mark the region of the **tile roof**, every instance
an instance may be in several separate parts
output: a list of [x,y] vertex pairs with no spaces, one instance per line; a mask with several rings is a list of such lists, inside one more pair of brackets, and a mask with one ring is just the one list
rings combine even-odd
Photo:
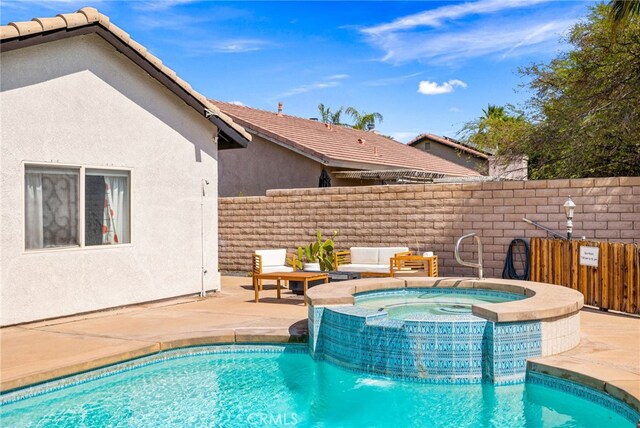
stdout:
[[39,36],[47,36],[57,32],[68,32],[77,28],[94,26],[105,30],[136,52],[141,57],[153,66],[156,70],[169,79],[200,104],[199,112],[212,120],[217,125],[221,125],[220,121],[238,135],[233,141],[245,147],[251,139],[251,135],[243,128],[237,124],[228,116],[223,113],[205,97],[193,89],[190,84],[178,77],[176,72],[165,66],[160,59],[148,52],[146,48],[130,38],[129,34],[110,22],[109,17],[100,13],[95,8],[85,7],[74,13],[59,14],[55,17],[43,18],[36,18],[26,22],[11,22],[7,25],[0,27],[0,46],[5,50],[6,44],[16,41],[25,41],[29,45],[47,41],[43,39],[39,41],[34,37]]
[[392,169],[403,168],[420,170],[454,176],[481,175],[476,171],[465,167],[375,133],[354,129],[348,126],[328,125],[321,122],[218,101],[210,100],[233,119],[253,133],[291,149],[329,166],[363,169],[385,169],[380,166]]
[[464,144],[462,142],[456,141],[447,137],[442,137],[434,134],[424,133],[419,135],[410,141],[407,145],[413,146],[421,142],[426,139],[446,145],[484,159],[488,159],[491,153],[479,150]]

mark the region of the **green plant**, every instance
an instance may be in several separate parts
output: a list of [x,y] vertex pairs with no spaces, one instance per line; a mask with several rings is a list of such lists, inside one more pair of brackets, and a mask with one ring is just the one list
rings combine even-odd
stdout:
[[333,239],[338,234],[334,230],[332,237],[323,241],[321,231],[316,231],[316,240],[303,247],[298,247],[297,252],[298,257],[296,261],[298,270],[303,268],[303,263],[319,263],[321,271],[328,271],[332,270],[334,262],[334,256],[333,252],[334,248],[334,243]]

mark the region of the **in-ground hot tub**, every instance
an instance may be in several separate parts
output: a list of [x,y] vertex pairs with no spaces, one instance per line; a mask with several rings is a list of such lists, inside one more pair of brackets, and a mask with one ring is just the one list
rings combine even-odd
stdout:
[[462,315],[471,314],[473,305],[488,303],[499,303],[524,299],[525,295],[501,291],[476,289],[442,288],[408,288],[385,290],[381,290],[359,293],[355,294],[355,305],[375,310],[379,312],[383,311],[392,319],[419,320],[437,315]]
[[309,291],[309,348],[314,358],[327,360],[350,369],[407,379],[438,383],[477,383],[485,381],[497,384],[516,383],[525,380],[527,358],[550,355],[570,349],[579,343],[579,310],[583,304],[582,294],[564,287],[520,281],[431,278],[390,278],[360,280],[320,286]]

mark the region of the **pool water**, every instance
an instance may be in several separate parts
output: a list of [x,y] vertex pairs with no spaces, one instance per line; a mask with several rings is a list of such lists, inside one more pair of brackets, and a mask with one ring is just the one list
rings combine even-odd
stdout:
[[526,383],[516,385],[495,387],[489,384],[461,385],[456,386],[405,382],[350,372],[324,362],[316,362],[299,346],[264,347],[272,352],[259,352],[259,347],[228,346],[213,352],[168,359],[2,405],[2,427],[101,427],[105,426],[150,427],[246,427],[257,426],[338,427],[584,427],[634,427],[633,423],[603,406],[542,385]]
[[521,299],[525,296],[511,293],[470,289],[464,290],[447,289],[439,290],[427,290],[423,289],[409,290],[404,289],[391,292],[381,292],[364,293],[356,298],[356,305],[368,308],[387,312],[390,319],[409,319],[426,315],[463,315],[472,313],[472,305],[484,303],[498,303]]

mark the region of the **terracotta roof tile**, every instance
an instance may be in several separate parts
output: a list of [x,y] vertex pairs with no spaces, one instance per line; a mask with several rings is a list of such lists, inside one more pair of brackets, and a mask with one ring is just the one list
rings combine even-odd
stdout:
[[214,100],[209,100],[224,112],[251,131],[323,161],[330,166],[350,167],[368,169],[382,169],[379,167],[415,169],[455,176],[481,175],[473,170],[446,160],[375,133],[354,129],[350,127],[333,125],[329,127],[325,124],[317,121],[246,107]]
[[88,22],[91,23],[96,22],[100,20],[100,15],[101,15],[97,10],[97,9],[89,7],[85,7],[77,11],[80,13],[84,14]]
[[35,18],[32,20],[38,22],[41,26],[43,31],[49,31],[57,29],[66,27],[66,21],[61,17],[54,17],[52,18]]
[[0,40],[14,38],[19,36],[20,35],[18,29],[14,26],[9,25],[5,26],[0,26]]
[[18,31],[20,36],[24,36],[26,35],[38,33],[43,31],[41,26],[38,22],[32,21],[26,22],[13,22],[8,25],[15,27]]
[[89,24],[87,17],[84,13],[80,13],[76,12],[77,13],[59,14],[57,16],[61,17],[65,20],[67,24],[67,28],[73,28],[83,26]]
[[251,141],[251,135],[243,128],[237,124],[228,116],[220,113],[219,109],[208,101],[206,97],[196,91],[185,81],[177,76],[175,72],[164,65],[160,59],[149,53],[145,47],[130,38],[129,34],[110,22],[108,17],[98,12],[95,8],[85,7],[74,13],[60,14],[55,17],[45,18],[35,18],[31,21],[23,22],[12,22],[5,26],[0,26],[0,41],[4,42],[29,35],[64,29],[70,29],[96,23],[108,31],[124,43],[136,51],[151,64],[204,106],[213,112],[232,129],[247,140]]
[[124,42],[130,45],[131,47],[133,41],[137,46],[138,43],[130,39],[130,35],[125,31],[119,27],[112,23],[110,23],[108,27],[109,31]]

